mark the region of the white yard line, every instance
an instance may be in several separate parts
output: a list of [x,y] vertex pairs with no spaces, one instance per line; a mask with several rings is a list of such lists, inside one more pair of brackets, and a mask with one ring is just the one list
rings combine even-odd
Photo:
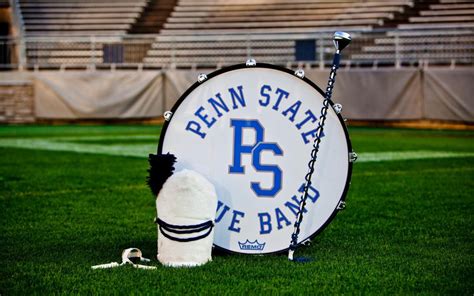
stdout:
[[4,147],[19,148],[40,150],[61,151],[83,153],[100,154],[137,157],[148,157],[148,153],[156,153],[156,144],[124,145],[108,145],[88,144],[65,142],[37,139],[0,139],[0,147]]
[[127,140],[131,139],[136,140],[143,140],[158,141],[159,137],[159,135],[115,135],[106,136],[102,135],[100,136],[77,136],[73,137],[69,136],[63,137],[54,137],[48,138],[48,140],[61,141],[82,141],[80,142],[107,140]]
[[417,159],[447,158],[466,157],[474,157],[474,153],[466,152],[435,151],[421,150],[423,151],[400,151],[380,152],[360,153],[357,162],[370,162],[391,161],[395,161]]
[[[149,153],[156,153],[156,144],[147,144],[107,145],[76,143],[64,142],[65,138],[55,138],[55,140],[35,139],[26,139],[0,139],[0,147],[18,148],[40,150],[61,151],[81,153],[99,154],[136,157],[147,157]],[[402,151],[376,152],[358,153],[358,158],[357,162],[370,162],[395,161],[417,159],[457,158],[462,157],[474,157],[474,152],[468,152],[432,151],[426,150],[420,151]],[[94,138],[98,140],[105,138],[88,137],[88,139]],[[149,136],[144,136],[143,139],[148,139]],[[72,138],[68,138],[70,141]],[[116,138],[121,139],[121,137]]]

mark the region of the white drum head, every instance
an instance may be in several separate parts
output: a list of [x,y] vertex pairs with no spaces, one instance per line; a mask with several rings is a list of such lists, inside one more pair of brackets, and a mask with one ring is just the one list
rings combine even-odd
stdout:
[[[191,169],[201,173],[215,185],[219,202],[216,214],[215,246],[233,252],[251,254],[260,254],[280,252],[288,249],[308,167],[313,142],[323,100],[323,92],[311,81],[297,77],[290,70],[266,64],[258,64],[252,67],[237,65],[211,73],[202,83],[197,82],[187,90],[171,110],[173,114],[170,120],[164,123],[157,153],[171,153],[177,156],[176,170]],[[349,160],[351,147],[346,128],[341,116],[329,108],[307,203],[298,241],[300,243],[320,232],[335,216],[340,201],[344,200],[349,184],[352,166]]]

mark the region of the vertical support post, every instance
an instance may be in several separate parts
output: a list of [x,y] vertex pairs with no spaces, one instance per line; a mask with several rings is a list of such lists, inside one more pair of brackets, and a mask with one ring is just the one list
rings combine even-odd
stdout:
[[399,42],[400,42],[398,33],[396,31],[395,33],[395,41],[394,39],[395,45],[395,65],[396,69],[399,69],[401,67],[400,52],[400,46]]
[[18,69],[19,71],[23,71],[25,69],[26,65],[26,49],[25,38],[20,37],[19,39],[18,50]]
[[252,57],[251,42],[250,37],[247,33],[246,38],[246,60],[251,59]]
[[175,69],[176,67],[176,47],[175,47],[177,43],[175,39],[176,37],[173,36],[171,48],[171,60],[169,66],[170,69]]
[[18,61],[18,70],[21,71],[26,68],[26,52],[24,28],[24,24],[22,16],[20,9],[19,0],[9,0],[10,7],[12,12],[11,17],[12,15],[12,22],[16,32],[15,37],[19,39],[13,43],[15,43]]
[[322,38],[321,37],[318,39],[319,51],[319,67],[322,71],[323,70],[325,66],[324,63],[324,43]]
[[91,69],[94,68],[95,68],[96,61],[95,52],[96,44],[96,39],[94,35],[90,36],[90,42],[91,58],[90,56],[91,64]]

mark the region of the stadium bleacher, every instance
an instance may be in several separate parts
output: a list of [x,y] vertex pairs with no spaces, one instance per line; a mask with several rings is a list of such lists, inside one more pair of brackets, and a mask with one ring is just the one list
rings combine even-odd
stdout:
[[[191,62],[198,64],[217,64],[241,62],[250,56],[260,61],[281,64],[294,60],[295,52],[295,40],[275,40],[270,42],[265,38],[265,34],[303,34],[327,31],[336,26],[340,29],[348,30],[369,31],[374,27],[383,25],[384,21],[393,18],[395,13],[403,12],[405,6],[411,6],[413,2],[405,0],[383,1],[356,1],[352,0],[326,1],[303,0],[293,1],[251,1],[247,0],[231,1],[217,1],[203,0],[193,1],[181,0],[177,5],[144,60],[145,63],[172,64],[178,65]],[[227,40],[223,37],[211,38],[203,38],[197,37],[194,41],[183,37],[189,35],[199,36],[207,34],[225,36],[242,33],[252,36],[252,49],[249,53],[247,41],[241,39],[247,36],[240,37],[241,40]],[[199,50],[189,50],[197,45]]]
[[89,34],[96,35],[104,34],[109,35],[116,35],[125,34],[142,12],[144,8],[147,4],[147,0],[138,0],[134,1],[122,0],[81,1],[69,0],[22,0],[19,2],[25,26],[25,31],[28,36],[43,36],[63,34],[68,36]]
[[424,1],[422,8],[413,16],[408,16],[408,22],[397,25],[398,31],[388,32],[383,37],[375,39],[373,45],[362,47],[360,53],[352,54],[351,58],[356,61],[378,61],[383,62],[391,60],[396,56],[402,61],[409,62],[428,60],[434,63],[439,63],[453,61],[460,63],[472,64],[474,56],[474,30],[458,30],[474,28],[474,2],[467,0],[441,0],[439,1]]
[[[160,34],[226,33],[237,33],[243,30],[250,30],[249,32],[264,33],[281,32],[281,28],[291,30],[288,32],[312,32],[321,28],[327,28],[333,26],[337,26],[341,28],[369,29],[375,25],[382,25],[385,19],[393,18],[393,12],[398,11],[406,5],[411,5],[413,1],[375,1],[371,2],[351,1],[273,1],[269,3],[264,1],[259,2],[246,0],[230,1],[203,1],[180,1]],[[373,12],[371,8],[378,8]]]
[[119,43],[122,39],[114,36],[121,36],[126,34],[141,15],[149,0],[138,0],[134,1],[122,0],[81,1],[71,0],[20,0],[19,4],[24,24],[28,60],[35,64],[81,64],[100,63],[104,62],[104,52],[107,52],[103,42],[94,43],[93,38],[105,36],[105,43],[110,44]]
[[469,0],[295,0],[141,0],[134,1],[123,0],[18,0],[20,14],[23,19],[27,61],[29,65],[51,66],[105,64],[142,64],[163,67],[170,65],[187,67],[224,65],[243,61],[249,57],[265,62],[285,64],[299,61],[295,57],[298,40],[315,39],[318,59],[324,59],[325,51],[332,45],[321,37],[335,30],[347,30],[355,33],[358,39],[348,51],[352,63],[363,65],[373,63],[415,63],[425,59],[443,64],[452,62],[472,64],[474,53],[474,3]]
[[[445,28],[474,28],[474,2],[467,0],[464,1],[460,0],[440,0],[438,4],[430,4],[428,10],[423,10],[419,12],[419,16],[409,17],[409,23],[405,24],[399,24],[398,29],[422,29]],[[439,1],[430,1],[434,3]]]

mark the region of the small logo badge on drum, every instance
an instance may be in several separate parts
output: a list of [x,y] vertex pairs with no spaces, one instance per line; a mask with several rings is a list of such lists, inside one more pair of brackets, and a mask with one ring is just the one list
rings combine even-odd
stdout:
[[241,250],[252,251],[263,251],[266,243],[259,243],[258,240],[251,242],[247,239],[244,243],[240,242],[238,242],[239,246]]

